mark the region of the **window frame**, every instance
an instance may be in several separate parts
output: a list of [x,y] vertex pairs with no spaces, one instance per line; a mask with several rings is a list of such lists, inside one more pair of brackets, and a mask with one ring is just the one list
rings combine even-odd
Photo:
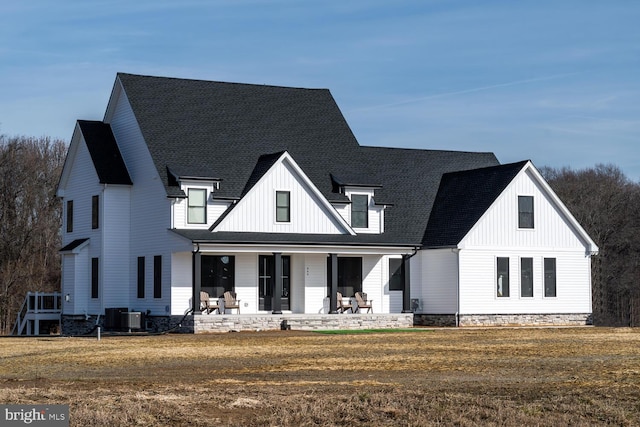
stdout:
[[[557,298],[557,257],[543,257],[543,287],[544,289],[543,294],[544,298]],[[549,295],[548,292],[549,287],[548,284],[548,276],[547,261],[553,261],[553,295]]]
[[[368,216],[369,212],[369,194],[351,194],[351,226],[354,228],[369,228],[369,220]],[[359,218],[359,215],[353,215],[356,214],[364,214],[363,219],[358,219],[358,221],[364,221],[356,223],[355,218]]]
[[[518,195],[518,229],[525,230],[530,230],[535,228],[535,203],[534,196],[530,195]],[[530,211],[524,209],[529,207],[523,205],[526,201],[530,201]]]
[[[275,217],[276,223],[291,223],[291,192],[286,190],[276,190],[275,195]],[[282,204],[280,196],[286,196],[286,203]],[[281,215],[284,214],[284,216]]]
[[153,275],[154,281],[154,299],[158,299],[162,298],[162,256],[157,254],[154,258],[154,268],[153,272],[154,276]]
[[[496,259],[495,294],[496,298],[502,299],[503,298],[510,298],[510,257],[496,257]],[[501,270],[501,261],[506,263],[506,276],[500,277]],[[506,294],[504,291],[504,283],[499,280],[504,277],[506,277]],[[502,288],[502,291],[499,290]]]
[[146,261],[144,256],[142,256],[137,258],[137,298],[141,299],[145,299],[146,266]]
[[99,280],[100,276],[99,271],[99,258],[94,256],[91,260],[91,299],[99,299]]
[[[403,259],[401,258],[389,258],[389,291],[404,291],[404,282]],[[397,267],[391,264],[396,264],[397,262]]]
[[73,200],[67,200],[66,207],[66,232],[68,233],[72,233],[73,231]]
[[[188,188],[187,193],[187,224],[207,224],[207,188]],[[191,204],[194,198],[195,200],[195,193],[193,199],[191,196],[192,192],[204,193],[202,197],[202,205]],[[202,215],[202,220],[199,221],[195,218],[191,218],[197,213]]]
[[[520,257],[520,298],[534,298],[534,258],[530,257]],[[525,274],[528,270],[530,276],[526,278]],[[525,267],[525,263],[530,264]],[[527,288],[524,286],[527,285]]]
[[93,195],[92,198],[92,229],[99,229],[100,225],[100,196],[98,195]]

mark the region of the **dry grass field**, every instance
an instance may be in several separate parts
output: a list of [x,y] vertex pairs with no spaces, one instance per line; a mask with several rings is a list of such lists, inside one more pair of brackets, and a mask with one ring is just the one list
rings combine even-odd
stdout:
[[196,335],[176,335],[88,338],[0,338],[0,403],[70,404],[71,426],[316,426],[320,425],[413,426],[515,426],[604,425],[627,426],[640,425],[640,329],[560,328],[556,329],[436,329],[411,332],[355,334],[326,334],[290,331]]

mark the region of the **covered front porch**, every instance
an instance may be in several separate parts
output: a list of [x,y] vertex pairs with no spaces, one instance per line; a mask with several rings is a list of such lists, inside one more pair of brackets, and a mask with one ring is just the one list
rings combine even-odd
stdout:
[[[339,246],[281,244],[258,245],[254,244],[217,244],[194,241],[192,253],[174,253],[172,263],[172,315],[180,315],[192,309],[196,320],[194,324],[228,323],[238,321],[234,316],[251,315],[257,320],[263,314],[271,330],[276,322],[279,329],[282,319],[294,325],[311,329],[317,324],[343,326],[355,322],[371,322],[371,313],[354,313],[353,309],[345,315],[354,316],[351,321],[328,321],[326,316],[346,317],[338,309],[338,291],[347,299],[353,298],[356,292],[366,293],[368,299],[372,301],[373,314],[377,315],[411,313],[410,300],[410,259],[415,249],[410,247],[390,246],[343,245]],[[221,307],[216,310],[208,314],[204,311],[200,296],[203,291]],[[234,292],[239,308],[227,309],[222,298],[225,292]],[[261,329],[259,319],[248,329]],[[387,325],[384,316],[377,319],[378,323]],[[295,316],[288,318],[279,316],[303,315],[307,320]],[[186,284],[187,270],[191,280]],[[244,326],[229,329],[245,330]],[[179,271],[182,284],[177,281]],[[412,325],[412,321],[402,325]]]

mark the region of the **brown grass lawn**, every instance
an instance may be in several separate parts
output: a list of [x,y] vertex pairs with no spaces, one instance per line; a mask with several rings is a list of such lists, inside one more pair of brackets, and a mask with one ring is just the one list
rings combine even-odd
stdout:
[[640,425],[640,329],[564,328],[555,329],[437,329],[409,332],[336,335],[288,331],[199,335],[176,335],[90,338],[0,338],[0,404],[70,404],[71,426],[147,426],[180,425],[203,426],[309,426],[313,425],[420,426],[443,425],[476,426]]

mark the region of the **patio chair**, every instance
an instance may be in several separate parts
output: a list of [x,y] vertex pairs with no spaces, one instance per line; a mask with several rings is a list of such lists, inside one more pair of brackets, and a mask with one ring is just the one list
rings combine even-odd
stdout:
[[224,293],[224,307],[225,311],[228,309],[232,310],[233,309],[237,309],[237,314],[240,314],[240,300],[236,300],[236,292],[227,291],[225,292]]
[[362,309],[366,308],[367,309],[367,313],[369,312],[373,313],[372,304],[372,300],[368,300],[367,298],[367,294],[363,292],[356,292],[355,295],[357,306],[356,312],[359,312],[361,308]]
[[353,306],[350,302],[348,303],[343,302],[343,297],[341,293],[342,292],[337,292],[337,306],[336,308],[338,313],[345,313],[347,309],[348,310],[351,310],[352,314],[353,312]]
[[200,305],[201,311],[205,311],[208,315],[209,314],[216,310],[220,313],[220,308],[218,304],[217,299],[212,302],[208,293],[204,291],[200,291]]

